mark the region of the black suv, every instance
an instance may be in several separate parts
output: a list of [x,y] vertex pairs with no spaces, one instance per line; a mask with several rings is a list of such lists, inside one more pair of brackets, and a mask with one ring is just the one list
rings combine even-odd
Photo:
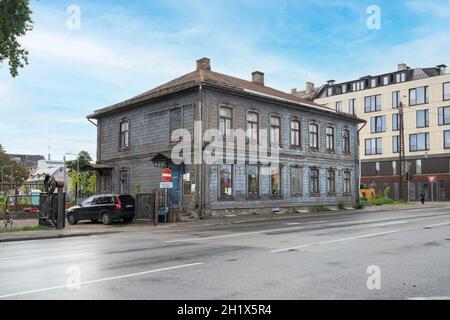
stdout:
[[97,223],[100,219],[104,225],[110,224],[115,220],[122,220],[127,223],[131,222],[133,220],[135,213],[135,199],[130,195],[116,195],[113,194],[109,195],[95,195],[83,201],[80,205],[72,207],[66,210],[67,222],[72,225],[76,224],[81,220],[90,220]]

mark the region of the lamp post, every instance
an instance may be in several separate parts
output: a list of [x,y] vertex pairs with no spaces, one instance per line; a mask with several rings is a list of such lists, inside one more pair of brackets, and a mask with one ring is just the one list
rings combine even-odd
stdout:
[[72,155],[77,157],[77,180],[75,186],[75,204],[77,203],[78,195],[78,188],[79,170],[79,164],[80,156],[74,153],[65,153],[64,156],[64,179],[65,185],[67,184],[66,181],[66,155]]

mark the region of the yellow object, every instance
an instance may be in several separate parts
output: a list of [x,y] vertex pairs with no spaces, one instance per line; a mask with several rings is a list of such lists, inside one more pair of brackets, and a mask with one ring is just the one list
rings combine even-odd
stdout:
[[365,200],[371,200],[375,198],[375,190],[374,188],[371,188],[367,189],[360,189],[360,196]]

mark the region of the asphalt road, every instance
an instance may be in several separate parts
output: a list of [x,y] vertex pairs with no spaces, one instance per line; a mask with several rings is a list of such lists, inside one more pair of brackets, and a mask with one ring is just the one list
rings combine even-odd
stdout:
[[422,299],[450,297],[450,207],[432,209],[311,217],[301,217],[225,225],[186,225],[143,232],[112,234],[96,236],[4,243],[0,243],[0,299],[272,299]]

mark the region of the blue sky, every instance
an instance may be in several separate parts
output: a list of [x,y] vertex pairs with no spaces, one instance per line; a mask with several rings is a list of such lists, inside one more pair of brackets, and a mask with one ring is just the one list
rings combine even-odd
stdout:
[[[14,80],[10,77],[5,64],[0,65],[0,143],[11,153],[47,154],[50,139],[52,159],[62,159],[64,153],[86,150],[95,156],[96,128],[84,118],[96,109],[121,101],[193,70],[196,59],[206,56],[212,59],[212,68],[216,71],[248,79],[253,70],[266,72],[266,85],[287,91],[295,87],[302,89],[307,79],[319,85],[330,79],[344,81],[370,74],[378,74],[394,70],[397,64],[404,62],[411,66],[433,66],[443,63],[450,65],[450,0],[398,1],[344,1],[334,0],[272,1],[256,0],[228,1],[211,0],[157,1],[131,0],[127,1],[111,0],[30,0],[33,12],[34,28],[21,42],[30,51],[29,64]],[[366,27],[367,9],[372,4],[381,8],[381,30],[371,30]],[[81,29],[70,30],[66,23],[70,15],[66,9],[71,5],[77,5],[81,11]]]

